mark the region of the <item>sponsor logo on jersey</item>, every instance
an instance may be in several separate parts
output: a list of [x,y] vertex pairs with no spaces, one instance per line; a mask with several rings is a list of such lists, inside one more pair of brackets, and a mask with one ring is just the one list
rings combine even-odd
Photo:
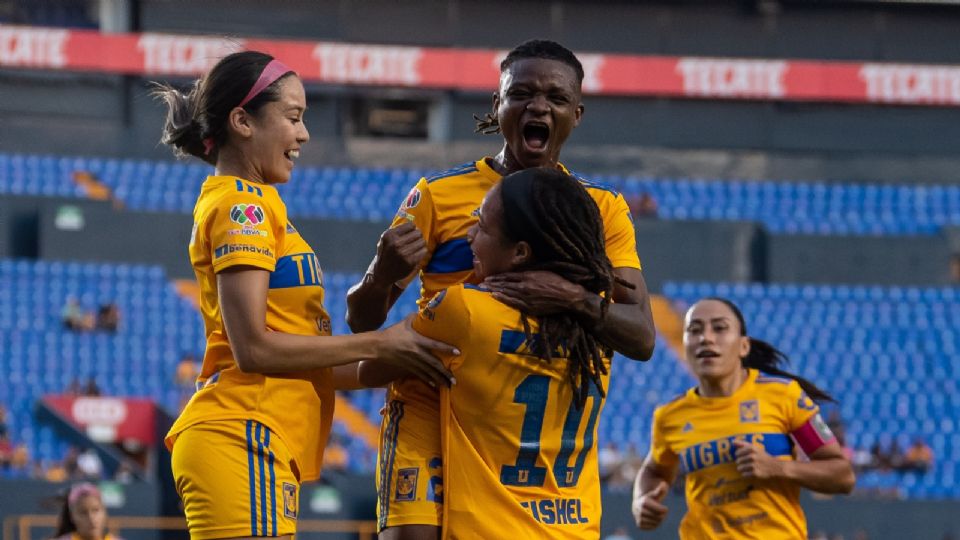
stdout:
[[218,259],[229,254],[242,252],[273,257],[272,251],[268,248],[244,244],[225,244],[216,248],[214,252],[214,259]]
[[254,236],[267,237],[269,232],[260,230],[253,228],[245,227],[241,229],[232,229],[227,231],[227,235],[236,236],[238,235],[243,236]]
[[298,511],[297,493],[297,489],[295,485],[291,483],[284,482],[282,487],[283,491],[284,514],[287,518],[296,519]]
[[230,219],[234,222],[244,226],[257,226],[265,221],[265,216],[263,210],[259,205],[242,203],[238,203],[233,206],[230,211]]
[[739,414],[741,423],[758,423],[760,419],[759,405],[757,400],[747,400],[749,401],[744,401],[739,404]]
[[690,432],[694,429],[692,423],[688,422],[686,422],[681,431],[684,433]]
[[395,501],[411,501],[415,500],[419,469],[417,468],[404,468],[398,470],[398,477],[396,486]]
[[297,234],[297,230],[295,228],[291,223],[287,222],[286,227],[286,233],[289,234]]

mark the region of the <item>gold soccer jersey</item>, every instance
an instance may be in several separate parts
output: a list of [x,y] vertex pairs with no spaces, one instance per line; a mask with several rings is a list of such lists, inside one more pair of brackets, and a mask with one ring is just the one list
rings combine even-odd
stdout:
[[655,463],[666,466],[679,466],[686,474],[686,497],[689,510],[681,523],[680,535],[684,540],[723,539],[789,540],[806,538],[806,521],[799,503],[799,487],[789,481],[746,479],[737,472],[734,441],[739,440],[762,446],[769,455],[781,460],[793,460],[796,446],[793,436],[819,415],[819,408],[801,389],[797,381],[767,375],[751,368],[747,381],[730,397],[703,398],[693,389],[671,402],[657,408],[654,414],[651,454]]
[[[576,539],[599,538],[601,509],[596,440],[599,418],[604,402],[599,390],[591,383],[589,396],[582,410],[574,404],[573,392],[567,377],[568,359],[556,358],[548,363],[531,354],[519,312],[495,300],[488,291],[472,285],[458,285],[440,293],[422,309],[414,327],[424,335],[456,345],[463,354],[443,359],[459,382],[450,389],[441,391],[441,432],[444,462],[444,538],[539,538]],[[601,376],[603,389],[608,388],[609,375]],[[531,321],[533,339],[537,339],[536,321]],[[609,372],[609,357],[605,362]]]
[[[410,378],[394,382],[388,392],[388,401],[381,428],[381,454],[379,458],[377,479],[379,495],[378,515],[381,528],[407,524],[439,525],[439,507],[442,497],[439,493],[442,477],[437,421],[439,409],[437,392],[417,379]],[[428,255],[420,270],[422,286],[419,302],[421,307],[439,291],[461,283],[476,283],[472,270],[472,253],[466,238],[468,230],[477,220],[476,212],[488,190],[503,178],[483,158],[420,180],[407,195],[401,205],[392,226],[411,220],[422,233],[427,245]],[[604,224],[606,253],[614,267],[640,268],[632,219],[627,204],[620,194],[603,186],[592,183],[574,174],[584,185],[598,206]],[[411,496],[398,492],[397,478],[411,471],[436,479],[432,484],[419,483],[417,492]],[[384,449],[390,454],[390,460],[385,460]]]
[[331,426],[334,403],[331,369],[322,369],[278,377],[240,371],[233,357],[219,310],[216,273],[239,264],[270,271],[265,324],[268,330],[301,335],[330,335],[330,319],[322,305],[324,292],[322,274],[314,252],[288,220],[285,206],[274,187],[227,176],[210,176],[204,183],[194,210],[194,227],[189,249],[190,257],[201,291],[200,307],[205,327],[207,343],[196,392],[168,434],[167,445],[172,448],[179,433],[197,423],[215,420],[253,420],[269,427],[289,448],[299,470],[301,482],[319,477],[323,451]]

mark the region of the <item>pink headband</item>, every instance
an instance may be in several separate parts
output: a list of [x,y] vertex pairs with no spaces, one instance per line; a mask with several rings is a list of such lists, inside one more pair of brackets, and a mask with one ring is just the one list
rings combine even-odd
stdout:
[[90,483],[80,483],[71,488],[68,495],[68,504],[72,507],[80,498],[91,495],[101,498],[100,490],[94,485]]
[[[288,73],[293,72],[293,70],[278,60],[274,59],[268,63],[251,89],[238,106],[242,107],[262,92],[266,88]],[[213,137],[208,137],[202,140],[205,149],[204,154],[209,155],[213,148],[215,143]]]
[[293,70],[278,60],[274,59],[267,64],[257,80],[244,99],[237,106],[242,107],[269,86],[284,75]]

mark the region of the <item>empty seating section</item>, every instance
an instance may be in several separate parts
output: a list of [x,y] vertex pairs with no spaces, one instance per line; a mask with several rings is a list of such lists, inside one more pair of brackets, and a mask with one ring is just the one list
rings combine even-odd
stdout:
[[[600,176],[592,179],[620,190],[629,199],[648,192],[659,205],[660,219],[758,221],[775,233],[837,235],[902,235],[935,233],[943,226],[960,224],[960,186],[884,185],[854,183],[782,182],[680,178],[676,179]],[[82,191],[71,183],[72,171],[87,171],[111,189],[115,197],[133,210],[191,212],[201,183],[211,168],[198,162],[151,161],[147,160],[0,155],[0,193],[43,195],[82,196]],[[290,183],[280,186],[291,216],[354,220],[384,220],[392,217],[407,190],[421,177],[433,171],[405,169],[334,167],[302,167],[295,169]]]

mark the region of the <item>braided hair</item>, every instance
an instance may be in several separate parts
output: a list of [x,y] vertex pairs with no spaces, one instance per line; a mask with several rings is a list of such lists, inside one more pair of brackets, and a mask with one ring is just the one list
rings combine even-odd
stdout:
[[756,369],[767,374],[797,381],[805,393],[813,400],[817,402],[837,402],[832,396],[807,379],[783,370],[780,366],[789,362],[789,358],[781,351],[767,342],[748,336],[745,320],[739,308],[730,300],[717,297],[708,297],[703,299],[715,301],[725,304],[734,314],[740,325],[740,335],[748,338],[750,342],[750,350],[746,357],[741,360],[743,367]]
[[[614,284],[619,282],[629,287],[633,285],[616,278],[606,253],[602,221],[596,204],[581,183],[560,170],[547,168],[530,168],[508,175],[501,182],[503,233],[513,242],[526,241],[530,246],[534,260],[522,270],[542,270],[552,272],[601,296],[601,318],[607,313]],[[538,316],[539,336],[532,336],[528,314],[521,313],[524,330],[533,353],[547,363],[555,356],[567,356],[569,360],[567,378],[573,389],[575,406],[582,408],[590,391],[590,384],[595,385],[601,396],[605,395],[600,377],[608,372],[602,359],[613,352],[599,340],[590,326],[573,314],[563,313]]]
[[[560,61],[573,69],[576,76],[578,87],[582,84],[584,77],[584,70],[581,63],[573,52],[556,42],[549,40],[541,40],[533,39],[522,43],[509,52],[500,65],[500,72],[504,73],[517,61],[525,59],[535,58]],[[500,132],[500,128],[497,117],[490,111],[481,116],[473,115],[476,124],[475,133],[488,134],[496,134]]]

